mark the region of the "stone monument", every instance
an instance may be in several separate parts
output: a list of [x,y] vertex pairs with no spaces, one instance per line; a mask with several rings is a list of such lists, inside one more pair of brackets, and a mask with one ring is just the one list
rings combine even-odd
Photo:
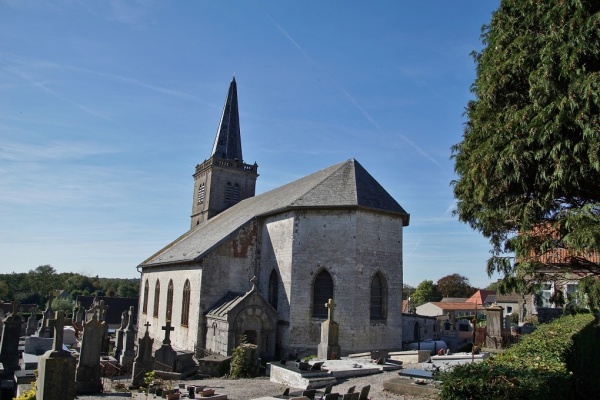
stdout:
[[38,336],[42,338],[53,338],[53,330],[51,325],[49,321],[55,316],[54,312],[52,309],[51,305],[53,301],[54,297],[54,293],[50,292],[47,304],[47,308],[45,309],[43,314],[40,328],[38,332]]
[[339,324],[334,321],[333,317],[334,313],[334,309],[336,305],[333,301],[333,299],[329,299],[325,305],[328,309],[328,319],[321,324],[321,341],[318,346],[318,357],[322,359],[340,359],[341,349],[338,343],[339,337]]
[[42,400],[73,400],[75,397],[75,359],[69,351],[63,350],[64,311],[56,311],[54,320],[48,322],[55,330],[54,334],[53,349],[48,351],[39,358],[38,369],[37,391],[36,398]]
[[37,314],[39,310],[37,306],[35,306],[30,309],[30,316],[27,321],[26,335],[29,336],[33,335],[37,330],[38,328]]
[[15,371],[20,370],[19,361],[19,342],[21,334],[22,319],[18,312],[19,306],[19,302],[17,301],[12,302],[13,310],[3,321],[2,333],[2,337],[0,341],[0,362],[3,366],[3,369],[0,374],[2,379],[12,378]]
[[146,331],[144,337],[138,339],[138,352],[133,364],[132,377],[132,387],[137,388],[144,384],[145,374],[154,369],[154,358],[152,354],[152,351],[154,339],[150,338],[148,329],[151,323],[146,322]]
[[78,300],[73,310],[73,320],[76,324],[81,325],[86,321],[84,321],[85,317],[85,309]]
[[177,355],[177,352],[171,347],[170,332],[175,329],[171,326],[171,322],[169,319],[162,328],[165,332],[165,337],[162,345],[155,353],[154,370],[164,371],[171,372],[175,371],[175,367]]
[[486,340],[485,347],[494,348],[502,348],[503,346],[502,331],[503,333],[503,313],[504,309],[500,306],[494,305],[486,308],[487,319],[486,328]]
[[123,366],[133,361],[135,357],[135,340],[136,332],[133,319],[134,319],[134,306],[130,306],[130,309],[128,313],[128,324],[125,330],[122,353],[119,360],[120,364]]
[[[107,355],[109,351],[110,345],[110,338],[109,333],[108,324],[104,323],[104,332],[102,338],[102,342],[101,351],[102,355]],[[98,318],[97,318],[99,322],[105,322],[107,313],[109,307],[105,303],[102,299],[96,307],[98,314]]]
[[76,370],[76,393],[81,394],[98,393],[102,391],[102,385],[100,377],[100,362],[102,339],[104,332],[105,323],[98,321],[97,317],[94,313],[91,320],[83,324],[83,333],[79,361]]
[[119,360],[123,349],[123,342],[126,328],[128,321],[128,311],[126,310],[122,312],[121,324],[120,328],[116,330],[115,347],[114,357]]

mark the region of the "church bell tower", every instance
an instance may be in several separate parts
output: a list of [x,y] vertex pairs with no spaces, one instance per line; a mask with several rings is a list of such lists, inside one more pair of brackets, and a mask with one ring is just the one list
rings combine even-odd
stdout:
[[255,195],[255,186],[258,175],[257,171],[258,167],[256,163],[252,165],[244,163],[242,153],[236,81],[234,77],[229,88],[210,158],[196,166],[194,177],[194,190],[191,220],[191,228],[195,227],[242,200]]

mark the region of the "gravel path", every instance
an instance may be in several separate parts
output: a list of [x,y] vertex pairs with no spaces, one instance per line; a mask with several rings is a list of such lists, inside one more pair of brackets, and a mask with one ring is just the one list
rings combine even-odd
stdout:
[[[271,396],[279,394],[283,391],[284,385],[276,383],[270,382],[269,377],[260,377],[252,379],[240,379],[236,380],[220,378],[214,378],[199,380],[187,380],[181,382],[190,385],[205,385],[207,388],[215,388],[217,393],[227,394],[229,400],[248,400],[265,396]],[[425,397],[418,397],[394,394],[383,389],[383,381],[398,377],[397,371],[388,371],[377,374],[338,380],[338,384],[334,387],[333,392],[346,393],[347,389],[352,386],[356,386],[357,390],[366,385],[371,385],[369,397],[372,400],[386,399],[403,400],[415,400],[428,399]],[[107,379],[104,383],[105,389],[105,393],[92,396],[78,396],[79,400],[115,399],[131,398],[131,393],[118,390],[115,385],[118,381],[112,382]],[[130,383],[127,381],[119,381],[126,386]],[[292,389],[293,392],[300,389]],[[172,382],[175,384],[180,382]]]

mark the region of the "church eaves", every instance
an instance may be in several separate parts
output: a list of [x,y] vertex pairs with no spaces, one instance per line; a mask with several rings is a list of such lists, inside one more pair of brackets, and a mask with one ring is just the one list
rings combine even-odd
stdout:
[[229,88],[218,129],[213,146],[211,157],[215,157],[230,160],[234,160],[243,161],[242,153],[240,129],[238,105],[237,86],[234,77]]
[[244,200],[212,218],[205,223],[189,231],[143,262],[140,267],[147,266],[197,261],[215,247],[224,241],[233,233],[244,227],[254,219],[276,214],[294,209],[319,208],[361,208],[396,215],[402,219],[403,226],[409,226],[409,215],[383,187],[353,158],[344,162],[329,167],[267,192]]

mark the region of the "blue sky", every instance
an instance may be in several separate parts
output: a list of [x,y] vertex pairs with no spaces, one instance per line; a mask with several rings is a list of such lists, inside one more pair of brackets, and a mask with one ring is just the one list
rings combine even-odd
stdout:
[[414,286],[425,279],[435,280],[452,273],[464,274],[474,286],[486,286],[491,280],[484,271],[489,249],[488,241],[452,216],[454,205],[450,181],[454,178],[450,147],[461,140],[466,105],[476,70],[469,52],[481,49],[480,30],[500,1],[220,1],[169,1],[0,0],[0,273],[25,272],[47,263],[60,272],[69,271],[104,277],[137,277],[136,265],[187,230],[191,210],[194,166],[209,157],[229,83],[235,74],[238,86],[244,161],[259,164],[258,194],[351,157],[357,159],[411,215],[410,226],[404,230],[404,281]]

